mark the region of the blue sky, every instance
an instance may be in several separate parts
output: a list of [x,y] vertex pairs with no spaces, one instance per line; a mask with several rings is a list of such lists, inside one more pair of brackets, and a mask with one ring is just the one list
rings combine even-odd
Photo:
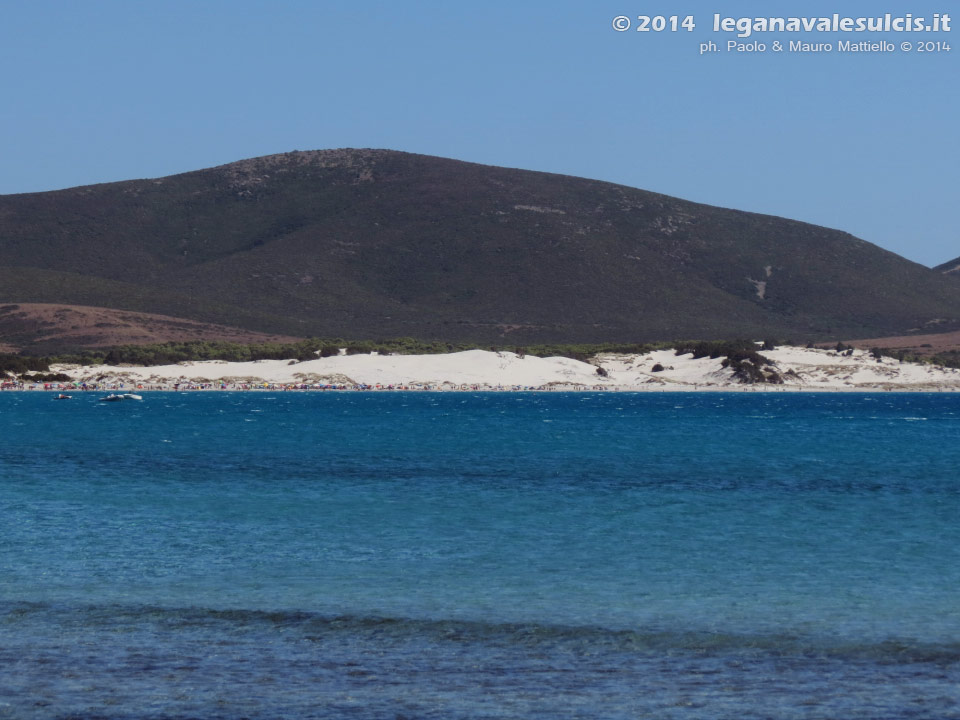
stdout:
[[[0,193],[30,192],[125,179],[162,176],[276,152],[341,147],[388,148],[611,181],[716,205],[783,216],[841,229],[928,266],[960,256],[955,210],[960,186],[960,46],[938,53],[801,54],[768,50],[773,40],[838,41],[834,34],[754,35],[769,46],[767,53],[699,53],[699,43],[712,39],[724,48],[733,35],[713,32],[713,13],[729,16],[851,15],[952,13],[952,2],[890,0],[882,8],[872,2],[801,0],[778,2],[585,0],[454,2],[283,1],[7,0],[1,21]],[[694,15],[695,32],[615,32],[610,24],[615,15]],[[952,42],[951,33],[880,33],[846,39]]]

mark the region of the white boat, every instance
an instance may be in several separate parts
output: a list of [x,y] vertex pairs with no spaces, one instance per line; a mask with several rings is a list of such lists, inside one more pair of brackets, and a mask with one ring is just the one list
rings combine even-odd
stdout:
[[125,400],[136,400],[140,401],[144,398],[140,395],[131,393],[116,394],[112,393],[104,397],[98,399],[103,402],[113,402]]

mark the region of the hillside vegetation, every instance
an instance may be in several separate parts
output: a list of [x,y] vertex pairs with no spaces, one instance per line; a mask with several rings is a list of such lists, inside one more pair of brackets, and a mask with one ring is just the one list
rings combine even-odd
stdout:
[[0,302],[73,304],[129,310],[294,337],[414,338],[451,343],[638,343],[679,338],[786,337],[797,341],[878,336],[960,328],[960,283],[840,231],[779,218],[706,206],[642,190],[587,179],[486,166],[386,150],[291,152],[158,179],[127,181],[58,191],[0,197]]

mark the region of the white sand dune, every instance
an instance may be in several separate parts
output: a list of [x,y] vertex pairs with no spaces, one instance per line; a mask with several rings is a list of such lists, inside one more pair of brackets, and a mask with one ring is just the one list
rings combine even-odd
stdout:
[[[267,360],[243,363],[219,361],[188,362],[155,367],[99,366],[59,366],[52,368],[77,380],[109,387],[122,383],[166,388],[175,384],[282,385],[322,384],[423,389],[603,389],[627,391],[703,390],[914,390],[931,391],[960,389],[960,371],[926,364],[902,363],[886,357],[880,361],[859,350],[848,356],[828,350],[788,347],[761,353],[772,361],[784,383],[744,385],[735,378],[731,369],[721,367],[721,359],[694,358],[667,350],[638,355],[603,354],[588,362],[559,357],[544,358],[478,350],[438,355],[343,355],[298,362],[290,360]],[[653,371],[658,363],[664,370]],[[597,373],[601,367],[607,375]]]

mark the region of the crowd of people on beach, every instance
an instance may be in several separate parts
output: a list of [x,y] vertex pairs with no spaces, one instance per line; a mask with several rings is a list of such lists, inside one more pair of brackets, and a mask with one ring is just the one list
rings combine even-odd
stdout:
[[455,391],[478,392],[501,391],[526,392],[535,391],[586,391],[597,392],[613,389],[598,385],[590,386],[579,384],[570,385],[553,383],[545,386],[500,385],[478,384],[430,383],[392,384],[337,384],[303,383],[241,382],[196,382],[192,381],[168,383],[133,383],[117,382],[33,383],[28,380],[7,380],[0,385],[0,390],[25,391],[82,392],[123,392],[128,390],[177,392],[186,391],[407,391]]

